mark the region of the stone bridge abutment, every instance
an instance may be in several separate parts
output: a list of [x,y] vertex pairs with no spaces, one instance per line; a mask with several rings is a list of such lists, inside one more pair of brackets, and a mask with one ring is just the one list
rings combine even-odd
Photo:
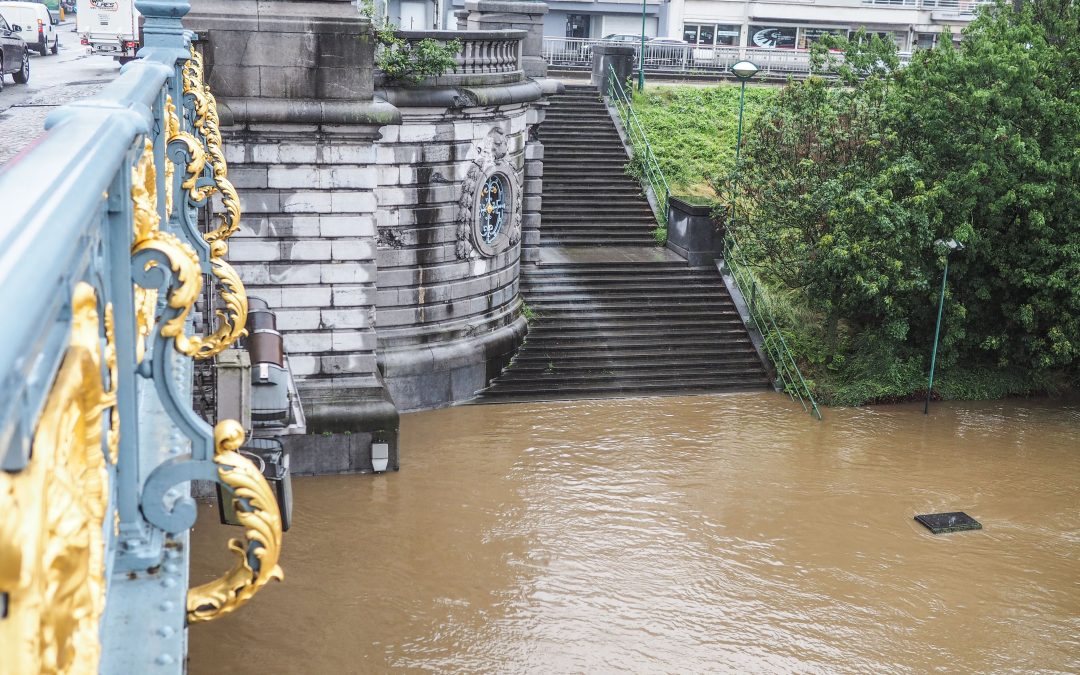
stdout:
[[537,257],[543,149],[535,133],[544,116],[544,96],[559,86],[547,81],[539,44],[545,4],[513,2],[471,2],[465,31],[407,31],[407,41],[460,39],[465,44],[452,71],[415,85],[389,81],[374,66],[376,48],[369,23],[350,2],[195,0],[184,25],[199,33],[209,81],[218,96],[231,176],[244,202],[244,228],[234,239],[229,255],[252,296],[261,297],[274,309],[307,418],[309,435],[289,439],[295,472],[369,471],[372,438],[391,443],[391,467],[396,467],[397,412],[443,406],[470,399],[508,360],[526,332],[518,292],[520,265]]

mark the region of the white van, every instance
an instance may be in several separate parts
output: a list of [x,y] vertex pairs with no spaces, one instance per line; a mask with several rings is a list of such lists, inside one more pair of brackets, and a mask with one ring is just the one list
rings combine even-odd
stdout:
[[32,2],[0,1],[0,13],[5,17],[9,24],[18,25],[20,29],[19,34],[31,50],[37,51],[43,56],[49,53],[56,54],[58,50],[59,35],[56,29],[57,20],[48,10],[44,4]]

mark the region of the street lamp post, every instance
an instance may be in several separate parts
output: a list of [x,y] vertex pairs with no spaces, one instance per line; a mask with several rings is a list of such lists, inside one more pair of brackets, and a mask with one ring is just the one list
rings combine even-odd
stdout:
[[639,64],[638,91],[643,92],[645,84],[644,57],[646,40],[646,0],[642,0],[642,17],[641,40],[639,56]]
[[760,70],[753,62],[743,60],[734,64],[731,69],[734,74],[741,82],[737,138],[736,157],[736,170],[738,169],[741,150],[741,139],[743,124],[744,102],[746,82]]
[[950,258],[953,251],[963,251],[964,245],[954,239],[947,240],[936,240],[934,245],[947,247],[946,260],[943,276],[933,346],[927,396],[924,408],[924,414],[928,414],[928,410],[931,397],[936,363],[936,356],[943,312],[943,308]]
[[731,70],[741,82],[736,148],[736,159],[734,177],[732,184],[732,198],[729,216],[732,227],[735,221],[735,197],[739,172],[741,152],[741,140],[743,124],[744,102],[746,84],[759,70],[758,66],[748,60],[742,60],[732,65]]

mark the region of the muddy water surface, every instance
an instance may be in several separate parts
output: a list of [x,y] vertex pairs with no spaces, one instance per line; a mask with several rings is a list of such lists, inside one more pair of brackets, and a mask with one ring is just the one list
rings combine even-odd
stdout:
[[[403,416],[399,474],[296,479],[296,519],[284,542],[285,582],[269,587],[233,616],[190,628],[190,673],[489,673],[922,672],[1080,671],[1080,405],[1024,401],[936,405],[925,418],[920,405],[827,411],[820,424],[780,395],[756,394],[464,407]],[[204,506],[194,534],[193,584],[219,575],[230,563],[223,541],[238,531],[216,525],[216,508]],[[964,510],[983,523],[983,531],[934,536],[913,520],[914,514]]]

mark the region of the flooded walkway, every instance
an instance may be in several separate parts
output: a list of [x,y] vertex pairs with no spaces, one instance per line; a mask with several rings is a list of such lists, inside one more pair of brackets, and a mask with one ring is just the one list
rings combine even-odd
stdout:
[[[463,407],[402,416],[402,472],[380,477],[323,477],[296,480],[296,521],[284,541],[285,583],[267,588],[234,616],[190,627],[190,671],[193,675],[264,673],[548,673],[862,672],[1080,671],[1080,406],[1041,401],[936,404],[925,418],[920,404],[829,411],[819,424],[779,394],[736,395]],[[237,531],[216,524],[216,508],[203,506],[194,535],[192,584],[217,576],[231,563],[223,541]],[[914,514],[964,510],[983,523],[983,531],[934,536],[913,520]]]

